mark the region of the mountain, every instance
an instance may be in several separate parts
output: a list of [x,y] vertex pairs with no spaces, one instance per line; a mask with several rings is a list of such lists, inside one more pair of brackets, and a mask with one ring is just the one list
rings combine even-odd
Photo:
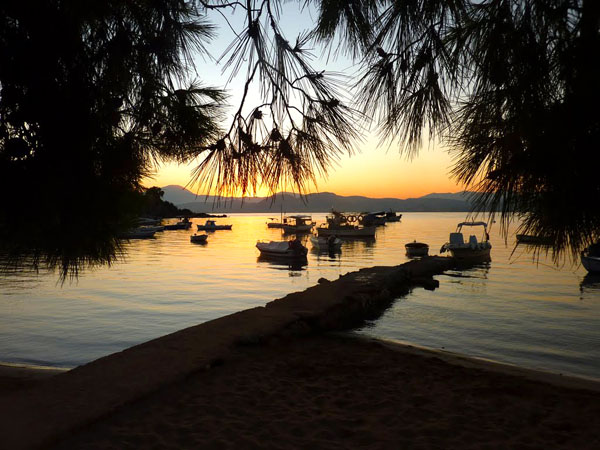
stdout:
[[430,194],[417,198],[402,199],[392,198],[372,198],[361,196],[342,196],[327,192],[308,194],[303,197],[297,194],[289,193],[279,193],[274,197],[234,198],[219,199],[213,196],[198,196],[180,186],[171,185],[162,188],[165,193],[163,199],[175,204],[181,208],[187,208],[195,212],[218,213],[271,213],[275,214],[281,211],[288,212],[329,212],[332,208],[342,211],[353,211],[357,212],[391,210],[403,212],[427,212],[431,211],[448,212],[471,212],[471,204],[468,200],[469,192]]

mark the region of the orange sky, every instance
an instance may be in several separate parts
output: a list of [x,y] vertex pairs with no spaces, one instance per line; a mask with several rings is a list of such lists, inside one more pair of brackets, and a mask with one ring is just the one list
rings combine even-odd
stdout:
[[[373,148],[376,146],[365,146],[361,152],[351,157],[344,157],[338,166],[331,167],[328,179],[320,179],[316,188],[311,190],[315,192],[333,192],[340,195],[361,195],[378,198],[385,197],[406,198],[417,197],[434,192],[456,192],[464,189],[450,178],[449,173],[452,162],[448,153],[440,148],[423,149],[415,159],[408,160],[393,147],[386,151],[386,148]],[[144,180],[144,186],[163,186],[173,184],[184,186],[190,181],[193,164],[185,165],[170,164],[161,167],[153,179]],[[266,195],[267,191],[263,188],[257,195]]]

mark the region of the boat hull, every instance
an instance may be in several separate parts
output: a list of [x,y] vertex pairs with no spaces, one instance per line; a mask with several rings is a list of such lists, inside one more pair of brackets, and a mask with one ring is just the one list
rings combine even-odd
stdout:
[[288,225],[284,225],[282,226],[284,233],[292,234],[305,233],[309,233],[312,229],[312,225],[300,225],[296,226],[292,225],[292,226]]
[[416,245],[408,244],[406,246],[405,244],[406,254],[407,256],[411,257],[428,256],[429,246],[425,244],[420,245]]
[[326,237],[334,235],[338,237],[353,238],[351,237],[360,238],[367,238],[375,236],[376,226],[371,226],[373,227],[368,227],[353,229],[352,228],[346,229],[343,228],[333,229],[322,227],[317,228],[317,232],[319,237],[323,236]]
[[295,248],[287,246],[287,242],[282,247],[281,242],[274,242],[266,243],[260,242],[256,244],[256,248],[260,251],[261,256],[271,257],[271,258],[294,259],[299,259],[306,258],[308,251],[307,247],[301,246],[299,248]]
[[270,228],[283,228],[284,226],[284,224],[280,223],[267,223],[267,227]]
[[479,248],[475,249],[469,248],[450,248],[449,250],[452,256],[456,259],[460,261],[488,261],[491,259],[490,254],[491,248]]
[[581,262],[585,269],[590,273],[600,273],[600,257],[583,256],[582,254],[581,258]]
[[213,227],[202,225],[197,225],[197,230],[200,231],[207,231],[226,230],[230,230],[232,229],[232,225],[218,225]]
[[204,234],[205,235],[194,235],[190,236],[190,242],[195,243],[206,243],[208,235]]

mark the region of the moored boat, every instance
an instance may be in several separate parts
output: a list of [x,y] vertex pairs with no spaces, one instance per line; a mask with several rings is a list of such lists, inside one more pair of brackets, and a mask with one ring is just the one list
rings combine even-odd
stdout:
[[267,222],[267,227],[270,228],[283,228],[284,224],[283,221],[277,221],[277,219],[275,218],[269,218],[270,222]]
[[197,235],[199,234],[195,234],[190,236],[190,242],[195,243],[206,243],[207,241],[208,236],[207,234],[203,234]]
[[386,222],[398,222],[401,220],[402,214],[398,214],[390,209],[385,215]]
[[173,224],[164,225],[164,230],[171,230],[188,229],[192,226],[192,222],[187,218],[183,218],[183,219]]
[[309,215],[293,215],[284,217],[283,221],[282,226],[284,233],[296,233],[294,234],[303,233],[309,233],[312,229],[312,227],[316,224],[312,221],[312,217]]
[[590,273],[600,273],[600,243],[597,243],[590,246],[584,250],[581,254],[581,262],[585,269]]
[[353,214],[344,214],[333,210],[331,215],[327,216],[327,222],[328,223],[316,228],[319,237],[328,237],[334,235],[337,237],[352,238],[370,238],[375,236],[376,226],[362,226],[358,225],[358,216]]
[[261,252],[261,256],[265,256],[281,258],[306,258],[308,250],[297,238],[296,240],[284,241],[258,241],[256,244],[256,248]]
[[118,238],[123,239],[148,239],[153,237],[156,231],[150,230],[146,230],[141,227],[138,228],[134,229],[124,232],[118,234]]
[[516,239],[518,244],[534,245],[549,246],[553,244],[552,238],[547,236],[540,236],[521,234],[517,234]]
[[[440,250],[440,254],[449,251],[455,259],[462,261],[490,261],[491,244],[489,241],[489,235],[487,231],[487,224],[484,222],[462,222],[457,225],[457,231],[449,234],[449,242],[445,243]],[[474,227],[477,226],[482,226],[484,231],[480,242],[475,235],[470,235],[467,242],[464,241],[464,237],[461,231],[463,227]]]
[[425,243],[417,242],[416,240],[412,242],[405,244],[406,255],[410,257],[426,256],[428,255],[429,245]]
[[206,231],[225,230],[230,230],[232,229],[232,225],[217,225],[215,221],[213,220],[206,220],[205,224],[203,225],[197,225],[197,230],[200,231]]
[[315,248],[321,251],[336,251],[340,250],[342,244],[342,240],[338,238],[334,235],[327,237],[319,237],[314,235],[310,236],[310,240],[314,248]]
[[366,212],[362,213],[358,216],[358,220],[360,224],[366,227],[375,226],[382,226],[386,224],[386,213],[382,211],[380,212]]

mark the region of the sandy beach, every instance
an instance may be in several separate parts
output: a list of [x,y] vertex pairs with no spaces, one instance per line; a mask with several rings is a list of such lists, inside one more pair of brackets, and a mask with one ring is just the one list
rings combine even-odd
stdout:
[[241,347],[210,370],[195,374],[183,382],[165,388],[131,405],[62,441],[56,449],[92,449],[271,448],[275,449],[334,448],[365,448],[382,449],[417,448],[600,448],[600,394],[589,390],[566,388],[482,368],[467,368],[444,361],[433,354],[426,356],[405,347],[334,336],[322,336],[274,342],[268,345]]

